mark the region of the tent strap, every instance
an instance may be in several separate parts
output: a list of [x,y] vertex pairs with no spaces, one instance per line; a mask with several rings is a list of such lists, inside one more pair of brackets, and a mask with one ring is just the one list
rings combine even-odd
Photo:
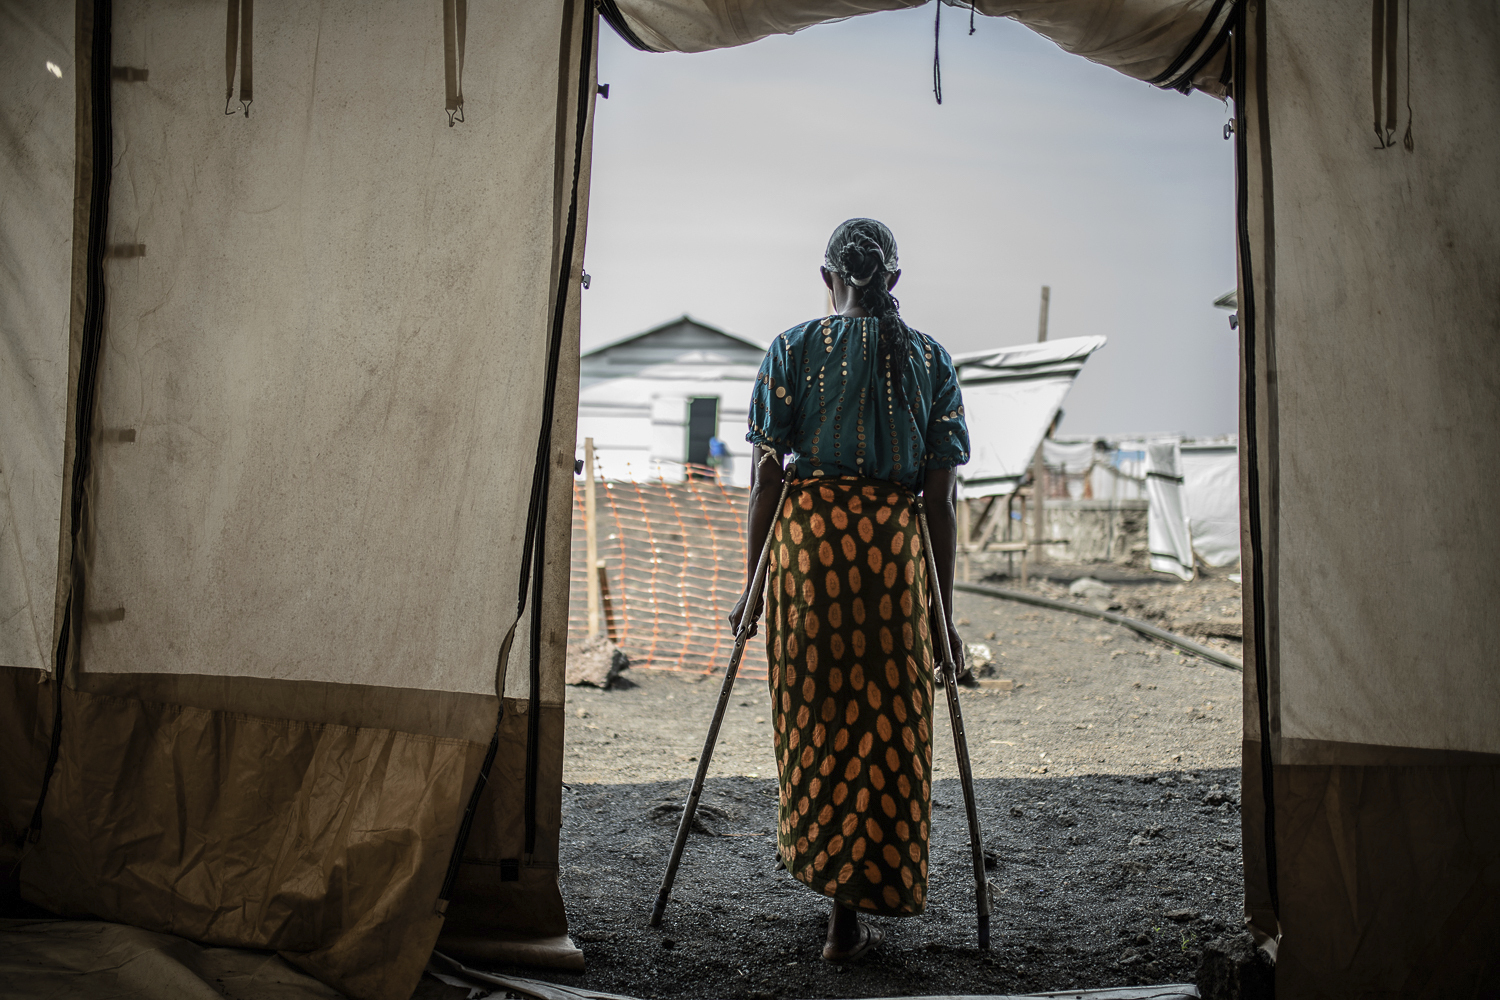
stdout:
[[[1165,89],[1177,89],[1186,94],[1191,88],[1191,80],[1198,70],[1222,48],[1234,19],[1235,0],[1216,0],[1200,26],[1189,41],[1163,72],[1148,80],[1149,84]],[[1213,41],[1184,72],[1184,67],[1203,44],[1210,32],[1218,29]]]
[[80,5],[78,35],[80,42],[87,31],[92,36],[87,65],[89,74],[88,109],[90,120],[90,181],[83,326],[74,407],[74,459],[70,487],[70,581],[53,669],[53,721],[48,755],[34,812],[25,835],[27,843],[39,839],[45,802],[60,754],[63,687],[75,629],[81,626],[81,614],[73,613],[83,597],[85,503],[90,473],[99,364],[105,315],[104,261],[107,255],[110,184],[113,161],[112,130],[112,0],[94,0]]
[[629,25],[628,21],[618,6],[616,0],[595,0],[595,4],[601,17],[612,27],[619,36],[635,49],[642,51],[652,52],[656,51],[642,41]]
[[238,69],[240,85],[240,103],[245,117],[249,118],[249,107],[253,100],[253,66],[252,55],[253,33],[253,0],[227,0],[225,58],[225,76],[226,82],[225,115],[230,116],[236,113],[230,106],[233,100],[236,71]]
[[[1249,147],[1247,121],[1249,30],[1248,4],[1240,2],[1235,13],[1233,54],[1237,232],[1240,270],[1240,323],[1245,441],[1245,505],[1249,547],[1249,590],[1252,624],[1250,647],[1259,727],[1259,754],[1267,892],[1273,913],[1279,921],[1279,897],[1275,825],[1275,805],[1269,689],[1269,662],[1266,589],[1266,545],[1262,503],[1261,460],[1262,439],[1259,421],[1260,373],[1257,358],[1258,316],[1249,225]],[[1267,223],[1272,223],[1270,200],[1272,196],[1265,57],[1265,4],[1256,5],[1256,81],[1263,210]],[[1269,295],[1273,294],[1274,259],[1267,262],[1266,281]],[[1269,253],[1274,244],[1272,232],[1262,235]],[[1274,422],[1274,409],[1267,417]]]
[[466,45],[467,0],[443,0],[446,107],[449,127],[464,121],[463,106],[462,79]]

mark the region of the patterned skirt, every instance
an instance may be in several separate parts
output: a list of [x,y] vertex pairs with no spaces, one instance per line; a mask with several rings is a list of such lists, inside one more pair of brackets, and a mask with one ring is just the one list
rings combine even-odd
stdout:
[[779,851],[786,867],[797,880],[849,906],[884,915],[915,915],[925,907],[928,867],[933,659],[928,622],[927,574],[913,495],[890,482],[850,476],[794,481],[775,525],[768,579],[768,659],[780,793]]

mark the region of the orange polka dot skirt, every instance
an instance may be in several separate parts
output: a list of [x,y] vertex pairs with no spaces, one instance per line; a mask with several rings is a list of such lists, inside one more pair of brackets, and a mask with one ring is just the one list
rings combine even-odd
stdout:
[[782,860],[797,880],[849,906],[884,915],[916,915],[925,908],[928,865],[933,657],[927,618],[927,577],[914,498],[905,489],[886,482],[851,476],[794,481],[774,527],[767,603],[769,676],[780,784],[778,841]]

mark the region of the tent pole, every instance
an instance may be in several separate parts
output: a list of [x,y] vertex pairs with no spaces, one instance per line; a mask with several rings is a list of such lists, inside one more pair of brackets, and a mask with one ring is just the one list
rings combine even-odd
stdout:
[[592,437],[587,437],[584,442],[586,562],[588,638],[592,639],[600,635],[600,613],[601,599],[598,564],[594,459],[594,442]]
[[981,951],[990,948],[990,917],[992,906],[992,890],[985,872],[982,838],[967,742],[958,695],[957,669],[946,631],[947,617],[943,603],[941,584],[934,552],[930,538],[923,500],[919,497],[917,501],[918,518],[928,569],[930,606],[942,630],[941,641],[935,629],[932,636],[934,650],[939,656],[939,671],[946,694],[969,830],[975,882],[978,944]]
[[[765,581],[774,533],[769,527],[750,587],[746,613],[739,624],[734,648],[721,685],[721,690],[710,724],[691,789],[687,798],[665,874],[649,920],[650,927],[660,927],[704,786],[710,762],[744,651],[760,613]],[[775,509],[775,517],[779,518],[789,490],[790,478],[783,473],[783,485]]]

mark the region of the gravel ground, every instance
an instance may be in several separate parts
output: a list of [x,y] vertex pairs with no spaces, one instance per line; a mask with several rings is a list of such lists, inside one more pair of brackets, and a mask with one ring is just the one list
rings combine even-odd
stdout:
[[[1120,626],[1063,612],[962,593],[955,595],[955,619],[966,642],[987,644],[995,655],[996,679],[1016,684],[1013,690],[962,689],[961,699],[977,777],[1146,773],[1175,768],[1226,768],[1239,766],[1240,674],[1181,653]],[[570,784],[658,781],[691,776],[719,692],[719,678],[633,668],[628,687],[607,690],[571,688],[564,780]],[[774,776],[767,682],[742,678],[737,682],[712,763],[712,775]],[[941,699],[935,732],[935,773],[956,775],[951,733]]]
[[[1238,768],[1240,676],[1103,622],[973,595],[957,595],[955,615],[966,641],[984,643],[996,654],[995,679],[1013,686],[962,690],[986,851],[993,856],[997,908],[991,953],[977,951],[967,833],[947,717],[940,711],[935,733],[933,858],[928,911],[916,919],[880,921],[888,936],[880,951],[858,965],[831,966],[819,959],[828,903],[774,867],[775,785],[765,681],[744,679],[736,684],[700,814],[705,832],[692,835],[665,924],[654,931],[646,923],[717,693],[718,680],[634,668],[628,684],[610,691],[571,688],[563,815],[562,880],[574,933],[589,963],[583,975],[546,974],[559,983],[640,997],[840,997],[1001,993],[1195,980],[1205,948],[1240,935],[1242,895]],[[1155,599],[1166,612],[1197,602],[1222,617],[1223,595],[1151,584],[1131,597]],[[450,989],[428,980],[419,995],[437,997]]]

